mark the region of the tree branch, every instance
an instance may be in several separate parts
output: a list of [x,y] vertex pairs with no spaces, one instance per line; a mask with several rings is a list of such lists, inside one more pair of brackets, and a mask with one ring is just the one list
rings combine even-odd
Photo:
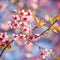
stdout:
[[[38,44],[31,40],[29,40],[29,41],[40,49],[45,49],[41,47],[38,45]],[[2,51],[0,55],[0,57],[1,57],[3,53],[8,46],[9,45],[13,42],[15,41],[13,40],[8,44],[7,45]],[[46,30],[39,35],[39,37],[42,35],[51,28],[57,21],[57,19],[54,23],[54,24],[53,24]]]
[[[39,35],[39,37],[43,35],[54,25],[57,21],[56,19],[55,22],[49,27],[47,28],[49,29],[47,29]],[[40,49],[45,49],[43,48],[40,46],[38,46],[38,44],[31,40],[29,41],[32,43]]]
[[0,55],[0,57],[1,57],[6,48],[15,40],[11,40],[13,41],[9,42],[9,44],[7,44],[7,45],[2,51]]

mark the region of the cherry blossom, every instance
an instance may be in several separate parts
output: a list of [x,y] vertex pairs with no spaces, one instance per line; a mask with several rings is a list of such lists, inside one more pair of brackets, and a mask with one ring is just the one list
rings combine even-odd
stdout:
[[20,40],[24,40],[26,35],[20,34],[19,38]]
[[13,37],[14,39],[18,37],[18,35],[14,34],[13,33]]
[[23,17],[23,21],[25,21],[25,22],[29,19],[26,17],[27,16]]
[[19,20],[20,19],[18,15],[13,15],[13,20]]
[[50,54],[51,54],[52,50],[48,50],[47,49],[43,50],[40,54],[40,58],[44,58],[43,59]]
[[[17,14],[13,15],[12,16],[12,20],[7,22],[7,26],[6,24],[7,29],[4,28],[4,23],[1,28],[6,29],[4,30],[9,30],[9,29],[14,31],[11,36],[7,36],[9,35],[6,33],[0,33],[0,47],[6,47],[6,45],[10,44],[11,39],[13,41],[14,41],[19,45],[25,44],[23,45],[30,47],[28,46],[35,44],[40,50],[40,46],[35,43],[35,40],[36,42],[39,38],[40,40],[40,34],[36,34],[38,33],[34,34],[33,35],[33,30],[34,26],[33,23],[34,17],[31,11],[32,10],[26,10],[28,11],[23,10],[17,11],[15,10]],[[40,58],[44,58],[49,55],[52,51],[52,50],[43,49],[40,54]],[[47,31],[48,31],[50,27],[42,33],[41,34],[42,35]],[[31,54],[27,54],[27,57],[29,57],[31,56]],[[31,49],[32,48],[29,48],[30,50],[26,50],[30,52]],[[32,26],[33,26],[33,27],[32,28]],[[9,39],[9,37],[10,37],[10,38]],[[42,47],[41,46],[41,48],[42,48]],[[30,56],[28,56],[28,55],[29,55]]]
[[10,41],[12,39],[9,39],[7,33],[2,33],[4,32],[0,33],[0,47],[2,48],[6,46]]
[[1,29],[4,31],[8,31],[9,30],[9,26],[8,23],[5,23],[1,24]]
[[25,14],[24,10],[20,11],[18,11],[19,17],[22,18]]

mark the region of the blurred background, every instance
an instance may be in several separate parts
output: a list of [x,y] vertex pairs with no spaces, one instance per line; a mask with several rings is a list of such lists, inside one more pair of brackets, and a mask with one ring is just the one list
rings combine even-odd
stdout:
[[[0,32],[2,32],[3,30],[3,32],[7,31],[9,36],[11,33],[12,35],[13,31],[8,31],[8,27],[6,23],[6,21],[11,20],[11,15],[15,13],[14,12],[13,10],[16,9],[20,9],[27,8],[32,10],[35,16],[36,15],[40,20],[40,17],[44,18],[45,21],[48,25],[49,23],[48,15],[49,15],[53,17],[57,15],[58,14],[60,14],[60,0],[0,0]],[[5,51],[3,54],[3,55],[0,59],[1,60],[42,60],[44,59],[40,59],[39,55],[40,53],[39,49],[37,48],[39,47],[33,46],[35,45],[31,46],[30,45],[26,46],[17,44],[18,42],[18,40],[16,44],[14,41],[11,45],[12,45],[12,49],[10,52],[7,48]],[[46,49],[52,49],[56,52],[55,53],[53,57],[52,59],[50,56],[46,59],[49,60],[51,60],[56,58],[59,57],[60,57],[60,21],[54,25],[57,26],[55,28],[57,29],[58,33],[55,33],[51,31],[47,34],[50,36],[45,36],[45,35],[40,38],[37,42],[37,44]],[[42,30],[43,32],[46,28],[45,27],[41,28],[43,27],[36,29],[36,31],[34,32],[41,33]],[[45,58],[44,60],[46,60]]]

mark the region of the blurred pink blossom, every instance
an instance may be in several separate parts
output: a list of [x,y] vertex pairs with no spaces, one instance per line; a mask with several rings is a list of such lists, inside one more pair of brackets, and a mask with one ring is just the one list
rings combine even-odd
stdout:
[[0,9],[3,13],[4,12],[7,10],[7,5],[1,2],[0,3]]
[[2,24],[1,25],[1,29],[5,31],[9,30],[9,28],[8,23],[4,23]]
[[57,56],[60,56],[60,41],[58,41],[55,46],[54,49]]
[[50,6],[51,3],[50,0],[40,0],[39,2],[39,6],[42,7],[46,6]]

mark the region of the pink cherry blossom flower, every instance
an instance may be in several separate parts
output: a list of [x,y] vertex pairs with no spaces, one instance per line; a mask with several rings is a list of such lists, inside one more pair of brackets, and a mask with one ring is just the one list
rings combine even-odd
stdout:
[[23,17],[23,21],[25,21],[25,22],[29,19],[26,17],[27,16]]
[[5,23],[1,24],[1,29],[5,31],[8,31],[9,30],[9,26],[8,23]]
[[25,27],[24,26],[23,31],[26,35],[27,34],[30,32],[29,28]]
[[8,23],[9,28],[12,28],[12,22],[10,21],[6,22]]
[[16,20],[20,20],[19,16],[17,15],[13,15],[13,20],[18,21]]
[[22,21],[21,23],[20,21],[20,26],[23,27],[24,27],[28,24],[26,22]]
[[27,16],[32,16],[32,12],[30,10],[27,12]]
[[21,34],[20,33],[19,40],[24,40],[25,39],[25,35]]
[[17,39],[19,36],[15,34],[14,35],[13,33],[12,38],[14,38],[14,40],[18,40]]
[[49,55],[52,51],[53,50],[48,50],[47,49],[43,50],[40,54],[40,58],[44,58],[43,59],[47,56],[48,56],[48,53]]
[[18,11],[19,17],[22,18],[25,14],[24,10],[20,11]]
[[13,21],[12,26],[14,29],[18,27],[20,25],[16,22],[14,22]]

